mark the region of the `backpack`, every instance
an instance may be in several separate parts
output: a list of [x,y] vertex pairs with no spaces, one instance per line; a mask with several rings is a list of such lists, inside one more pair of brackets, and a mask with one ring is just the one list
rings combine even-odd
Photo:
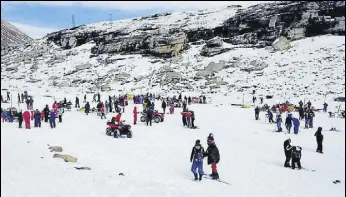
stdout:
[[203,161],[203,148],[201,145],[199,149],[195,148],[193,149],[195,150],[194,157],[194,161]]

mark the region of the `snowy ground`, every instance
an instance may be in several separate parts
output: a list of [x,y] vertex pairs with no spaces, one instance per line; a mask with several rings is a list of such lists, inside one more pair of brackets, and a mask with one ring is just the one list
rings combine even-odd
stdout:
[[[255,121],[253,109],[243,109],[229,106],[227,97],[214,98],[215,103],[225,103],[221,106],[213,104],[202,105],[196,104],[189,107],[196,112],[196,124],[201,129],[191,130],[182,127],[180,109],[176,109],[176,115],[166,115],[165,122],[148,127],[141,123],[133,127],[134,139],[115,139],[105,135],[106,122],[94,114],[87,116],[73,108],[71,112],[66,112],[63,117],[63,123],[57,123],[57,128],[53,130],[44,122],[42,127],[29,130],[18,129],[16,123],[1,123],[1,196],[8,197],[142,197],[208,197],[212,196],[261,197],[340,197],[345,195],[345,122],[341,119],[329,119],[325,113],[316,113],[315,129],[301,130],[298,135],[273,132],[274,126],[265,123],[263,113],[260,121]],[[221,179],[231,183],[231,186],[205,179],[200,182],[194,182],[189,159],[192,148],[196,139],[200,139],[206,149],[206,138],[211,131],[215,136],[216,143],[220,151],[221,160],[218,166]],[[289,137],[292,139],[292,145],[299,145],[303,148],[302,157],[302,166],[309,169],[316,169],[316,172],[292,170],[283,167],[284,160],[283,141]],[[62,146],[65,153],[79,158],[77,163],[66,163],[60,159],[52,158],[53,153],[49,152],[47,144]],[[324,155],[314,152],[317,146],[314,134],[318,126],[323,126],[324,144]],[[34,108],[41,109],[47,103],[51,106],[53,99],[36,96]],[[123,117],[131,125],[133,104],[129,104]],[[79,171],[72,167],[89,166],[92,171]],[[208,173],[212,172],[205,160],[204,171]],[[342,132],[326,131],[335,126]],[[341,180],[341,184],[332,184],[336,179]],[[2,103],[2,108],[10,106]],[[117,176],[122,172],[126,176]],[[156,106],[160,105],[157,101]]]

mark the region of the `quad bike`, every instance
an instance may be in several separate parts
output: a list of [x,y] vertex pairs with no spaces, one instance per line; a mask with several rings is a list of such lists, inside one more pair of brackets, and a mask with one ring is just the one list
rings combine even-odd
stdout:
[[[159,113],[156,109],[153,114],[153,119],[155,123],[163,122],[164,120],[164,113]],[[140,121],[143,122],[145,122],[147,118],[147,116],[145,112],[143,112],[141,118],[140,116]]]
[[109,136],[114,136],[114,138],[118,138],[124,136],[126,136],[128,138],[132,138],[132,133],[131,126],[127,124],[123,124],[125,121],[120,122],[120,123],[108,121],[107,124],[108,128],[106,128],[106,134]]

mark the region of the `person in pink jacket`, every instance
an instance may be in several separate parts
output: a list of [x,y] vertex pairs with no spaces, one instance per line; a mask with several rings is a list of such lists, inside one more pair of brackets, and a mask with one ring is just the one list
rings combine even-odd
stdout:
[[29,111],[25,111],[23,114],[23,121],[24,119],[26,129],[30,129],[30,112]]
[[58,105],[56,101],[55,101],[52,106],[53,110],[54,108],[54,113],[55,113],[57,117],[58,113]]

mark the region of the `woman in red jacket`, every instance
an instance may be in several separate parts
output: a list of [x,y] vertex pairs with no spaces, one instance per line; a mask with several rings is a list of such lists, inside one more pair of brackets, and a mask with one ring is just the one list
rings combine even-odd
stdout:
[[103,119],[103,116],[106,120],[105,112],[105,108],[103,103],[101,103],[101,109],[100,107],[101,113],[101,119]]
[[137,109],[135,105],[134,107],[133,113],[134,117],[134,125],[136,125],[137,117]]

